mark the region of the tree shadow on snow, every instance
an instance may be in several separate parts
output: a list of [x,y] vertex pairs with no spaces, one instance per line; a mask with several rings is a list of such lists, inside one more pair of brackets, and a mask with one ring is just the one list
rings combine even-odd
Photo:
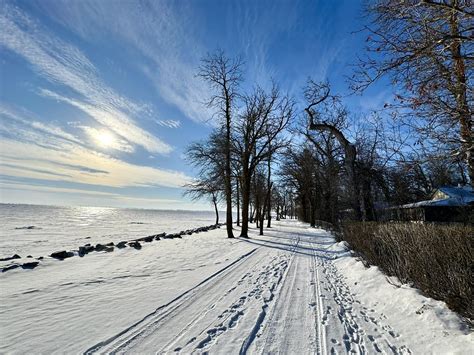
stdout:
[[281,250],[301,255],[313,257],[315,256],[323,259],[332,260],[345,253],[345,250],[337,251],[327,250],[323,248],[314,248],[291,244],[275,242],[275,241],[256,239],[245,239],[241,238],[240,240],[244,242],[268,248]]

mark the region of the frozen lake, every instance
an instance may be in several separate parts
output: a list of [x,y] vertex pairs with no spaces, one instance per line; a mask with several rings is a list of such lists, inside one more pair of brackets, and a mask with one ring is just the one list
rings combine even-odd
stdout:
[[183,211],[107,208],[97,207],[70,207],[48,206],[13,204],[0,204],[1,235],[0,240],[0,257],[10,256],[16,253],[22,256],[31,255],[35,257],[46,255],[56,250],[76,248],[87,243],[91,244],[131,239],[164,232],[171,233],[215,223],[215,214],[211,211]]

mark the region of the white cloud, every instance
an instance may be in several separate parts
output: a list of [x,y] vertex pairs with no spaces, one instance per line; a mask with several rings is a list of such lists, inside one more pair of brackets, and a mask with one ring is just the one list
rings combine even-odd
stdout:
[[137,65],[153,84],[163,99],[174,105],[189,118],[198,122],[207,122],[211,117],[211,113],[203,103],[210,96],[208,85],[195,76],[201,57],[207,53],[193,35],[193,27],[195,23],[192,12],[184,2],[179,2],[180,8],[179,14],[167,1],[135,2],[126,2],[112,3],[108,1],[63,1],[55,0],[54,2],[44,1],[38,2],[38,6],[53,19],[59,22],[88,41],[111,36],[122,43],[131,45],[143,56]]
[[[39,203],[44,204],[44,200],[54,204],[62,205],[72,203],[78,205],[120,207],[157,208],[199,210],[210,210],[209,204],[177,199],[173,199],[153,197],[139,197],[124,195],[121,191],[115,192],[109,192],[94,190],[87,190],[79,188],[74,188],[39,185],[0,180],[0,201],[4,202],[23,203]],[[68,201],[63,200],[65,193],[68,197]],[[26,195],[29,198],[25,199]]]
[[[82,144],[82,143],[78,138],[71,134],[56,126],[50,124],[46,124],[39,121],[35,119],[32,114],[24,110],[20,112],[7,106],[3,104],[0,104],[0,116],[5,120],[12,120],[25,126],[28,126],[33,129],[58,138],[61,138],[67,141]],[[15,130],[19,128],[16,126]]]
[[80,109],[102,124],[133,144],[139,145],[151,152],[165,154],[171,151],[170,146],[139,127],[131,116],[149,112],[149,108],[144,105],[137,104],[118,94],[112,89],[103,83],[93,65],[81,51],[45,31],[36,21],[25,14],[16,7],[3,3],[0,14],[0,45],[16,53],[29,62],[32,67],[37,73],[53,83],[63,85],[74,91],[81,98],[75,99],[56,94],[47,90],[41,90],[42,95],[66,102]]
[[171,171],[132,164],[77,146],[71,147],[67,150],[56,150],[44,147],[31,143],[25,143],[10,139],[3,139],[1,143],[0,162],[2,174],[14,177],[42,179],[53,181],[65,181],[78,183],[116,187],[138,186],[149,187],[155,186],[176,187],[181,187],[190,180],[185,174],[175,171]]
[[[156,186],[181,187],[191,179],[181,172],[133,164],[113,158],[108,155],[96,152],[74,136],[53,125],[48,125],[37,122],[31,116],[23,117],[24,112],[19,112],[0,105],[0,133],[2,137],[0,144],[0,170],[2,175],[19,178],[31,178],[52,181],[62,181],[94,185],[117,187],[140,186],[151,187]],[[130,149],[126,142],[116,139],[114,148],[123,150]],[[81,127],[90,133],[95,132],[91,127]]]
[[104,109],[104,107],[100,105],[93,105],[77,100],[65,97],[46,89],[40,89],[39,93],[43,96],[65,102],[78,108],[92,117],[98,122],[126,140],[142,146],[150,152],[165,154],[171,152],[172,147],[158,139],[146,131],[136,126],[133,121],[122,112],[112,107]]
[[179,128],[181,125],[181,121],[177,120],[158,120],[155,122],[161,126],[162,126],[170,128]]
[[0,181],[0,189],[20,190],[33,191],[49,192],[58,193],[78,194],[85,195],[102,196],[113,197],[119,197],[119,194],[100,191],[87,190],[71,188],[67,188],[51,186],[47,186],[27,184],[22,183],[8,182]]
[[86,126],[79,126],[89,137],[94,144],[100,146],[105,149],[110,149],[117,150],[130,153],[134,151],[133,147],[124,140],[117,137],[110,133],[109,131],[97,129],[97,128]]

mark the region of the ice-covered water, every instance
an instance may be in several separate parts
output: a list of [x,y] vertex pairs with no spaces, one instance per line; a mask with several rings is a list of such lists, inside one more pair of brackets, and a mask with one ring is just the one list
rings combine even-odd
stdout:
[[67,207],[12,204],[0,204],[0,219],[1,223],[0,232],[0,258],[17,253],[23,257],[29,254],[35,257],[46,255],[56,250],[73,249],[86,243],[94,243],[126,240],[164,232],[170,233],[192,228],[211,224],[215,222],[214,212],[131,209],[93,207]]

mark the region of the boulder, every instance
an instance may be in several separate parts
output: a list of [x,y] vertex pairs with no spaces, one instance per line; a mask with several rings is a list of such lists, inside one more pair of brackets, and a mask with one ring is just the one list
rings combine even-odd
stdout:
[[96,243],[95,250],[96,251],[102,251],[106,249],[107,247],[105,245],[98,243],[97,245]]
[[29,255],[25,258],[34,258],[30,255]]
[[117,243],[116,247],[120,249],[124,248],[128,245],[125,244],[128,242],[124,241],[120,241],[122,242]]
[[113,243],[108,243],[104,245],[102,244],[97,244],[95,247],[95,251],[101,251],[110,252],[114,250],[114,248]]
[[14,256],[3,258],[1,258],[0,261],[7,261],[16,259],[20,259],[22,257],[17,254],[12,255]]
[[3,268],[2,269],[2,273],[10,270],[18,268],[21,265],[15,264],[11,264],[13,265],[9,265]]
[[87,244],[84,246],[79,247],[78,253],[80,257],[82,257],[90,252],[94,251],[95,248],[89,244]]
[[128,243],[129,245],[130,246],[138,250],[142,248],[141,244],[137,241],[133,241]]
[[43,260],[44,258],[45,257],[41,256],[36,259],[38,260]]
[[21,265],[22,269],[33,269],[39,265],[39,262],[26,262],[28,263],[24,263]]
[[74,255],[74,253],[73,252],[63,251],[59,251],[52,253],[50,256],[53,258],[60,260],[62,260],[66,258],[73,257]]

